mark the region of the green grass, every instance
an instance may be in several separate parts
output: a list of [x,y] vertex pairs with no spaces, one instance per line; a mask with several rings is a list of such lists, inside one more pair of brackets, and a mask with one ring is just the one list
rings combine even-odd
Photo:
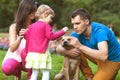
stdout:
[[[63,56],[55,55],[57,54],[52,54],[52,65],[53,67],[50,74],[50,80],[54,80],[54,78],[55,74],[59,73],[60,70],[63,64]],[[2,73],[1,68],[0,70],[0,80],[14,80],[14,77],[12,76],[7,76]],[[93,62],[88,61],[91,68],[94,74],[96,72],[97,68],[97,66],[92,63]],[[2,61],[6,52],[7,51],[1,50],[0,51],[0,67],[2,62]],[[27,80],[26,75],[26,74],[24,71],[22,74],[22,80]],[[116,79],[116,80],[120,80],[120,71],[119,71],[117,76]],[[80,72],[80,80],[84,80],[84,78],[82,74]],[[39,75],[39,80],[41,79],[41,72]]]
[[0,37],[8,37],[8,33],[0,33]]

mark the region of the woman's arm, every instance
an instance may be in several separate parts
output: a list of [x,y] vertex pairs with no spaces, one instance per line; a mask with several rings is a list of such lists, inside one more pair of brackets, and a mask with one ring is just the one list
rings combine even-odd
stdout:
[[12,24],[11,26],[10,24],[9,33],[9,41],[10,51],[13,52],[18,48],[23,37],[22,34],[23,36],[23,31],[20,32],[20,35],[22,36],[17,36],[16,29],[16,24]]

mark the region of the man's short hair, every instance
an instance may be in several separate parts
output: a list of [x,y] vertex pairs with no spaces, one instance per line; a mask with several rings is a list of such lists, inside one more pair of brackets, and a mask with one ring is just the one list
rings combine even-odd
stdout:
[[90,16],[88,11],[86,9],[80,8],[78,9],[77,9],[74,11],[73,12],[71,18],[73,18],[77,16],[77,15],[81,16],[79,17],[84,20],[85,19],[89,19],[90,23],[91,21]]

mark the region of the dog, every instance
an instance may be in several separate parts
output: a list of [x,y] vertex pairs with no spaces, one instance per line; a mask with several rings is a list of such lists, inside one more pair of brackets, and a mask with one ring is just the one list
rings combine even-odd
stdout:
[[[79,71],[80,59],[79,58],[75,59],[67,56],[64,56],[64,63],[63,67],[60,72],[56,75],[55,74],[54,80],[79,80]],[[69,36],[66,36],[62,37],[60,40],[59,38],[58,44],[59,42],[61,46],[62,44],[62,47],[68,50],[75,48],[73,44],[72,46],[70,43],[70,41],[74,41],[74,38],[76,37]]]

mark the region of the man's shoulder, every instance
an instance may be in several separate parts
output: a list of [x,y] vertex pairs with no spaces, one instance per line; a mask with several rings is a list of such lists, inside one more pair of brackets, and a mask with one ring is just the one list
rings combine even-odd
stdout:
[[97,28],[102,27],[102,26],[107,27],[105,24],[98,22],[91,22],[92,27],[98,26],[97,27]]
[[77,37],[77,38],[81,36],[74,31],[70,34],[70,36]]
[[70,36],[75,35],[76,35],[78,34],[74,31],[72,32],[71,32]]

